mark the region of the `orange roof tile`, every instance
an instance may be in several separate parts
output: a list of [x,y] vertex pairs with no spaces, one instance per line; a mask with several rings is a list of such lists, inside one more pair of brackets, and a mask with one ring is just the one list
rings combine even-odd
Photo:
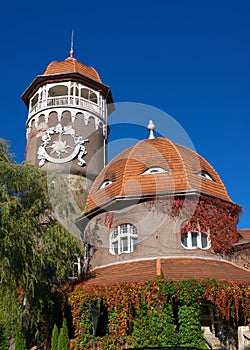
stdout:
[[[87,211],[103,205],[116,197],[124,197],[146,195],[151,195],[165,193],[178,193],[188,191],[199,191],[231,202],[225,187],[219,176],[212,166],[202,157],[190,149],[175,144],[170,140],[163,138],[158,138],[140,141],[134,146],[126,150],[113,159],[102,171],[93,184],[88,197],[86,205]],[[151,167],[160,167],[166,170],[165,173],[142,175],[142,173]],[[197,173],[202,170],[209,174],[214,181],[198,176]],[[102,189],[99,188],[105,180],[112,180],[113,183]]]
[[240,229],[238,230],[239,236],[239,242],[250,241],[250,229]]
[[99,75],[97,71],[93,68],[89,66],[87,66],[81,63],[74,58],[69,57],[63,61],[54,61],[49,64],[46,69],[43,73],[43,75],[50,75],[75,72],[79,73],[91,79],[101,83],[101,80]]
[[147,260],[120,263],[104,267],[96,268],[92,273],[92,277],[83,285],[79,284],[76,288],[79,289],[94,285],[105,285],[141,281],[145,281],[156,278],[160,264],[161,271],[165,278],[176,280],[194,279],[198,280],[205,279],[215,279],[220,281],[243,282],[250,283],[250,271],[233,263],[222,260],[216,260],[201,258],[183,258],[158,258]]

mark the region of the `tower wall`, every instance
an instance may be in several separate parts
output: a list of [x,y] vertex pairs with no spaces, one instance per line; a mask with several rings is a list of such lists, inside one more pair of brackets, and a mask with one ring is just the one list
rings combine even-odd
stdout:
[[103,85],[97,72],[92,68],[82,64],[73,58],[69,58],[62,62],[53,62],[49,65],[44,74],[35,79],[23,95],[23,99],[29,110],[26,125],[26,136],[27,140],[26,151],[26,161],[37,166],[43,171],[49,173],[60,173],[75,179],[83,176],[86,180],[85,193],[89,189],[93,181],[106,164],[107,125],[108,103],[114,103],[109,87]]
[[77,109],[67,108],[59,108],[57,109],[48,109],[37,114],[28,121],[27,126],[27,136],[26,161],[38,166],[44,171],[58,171],[62,173],[70,173],[76,175],[81,175],[87,177],[92,181],[99,173],[101,169],[105,166],[106,158],[105,154],[106,152],[106,127],[101,119],[91,113]]

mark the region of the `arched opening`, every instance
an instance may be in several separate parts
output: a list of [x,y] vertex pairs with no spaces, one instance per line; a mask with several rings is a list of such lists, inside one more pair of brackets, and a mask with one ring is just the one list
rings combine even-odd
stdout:
[[97,104],[97,95],[92,91],[88,89],[84,88],[82,89],[81,90],[81,97],[92,102]]
[[48,90],[48,106],[63,105],[68,104],[68,90],[67,86],[61,85],[57,85],[52,87]]
[[52,87],[51,87],[48,92],[48,96],[51,97],[60,96],[64,96],[68,95],[68,90],[67,86],[61,85],[57,85]]

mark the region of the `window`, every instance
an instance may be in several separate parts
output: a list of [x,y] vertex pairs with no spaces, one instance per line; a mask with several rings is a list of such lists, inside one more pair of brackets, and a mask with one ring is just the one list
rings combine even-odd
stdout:
[[37,104],[38,100],[38,94],[37,94],[32,98],[31,103],[31,108],[32,108]]
[[94,102],[96,104],[98,103],[97,96],[94,92],[88,89],[84,88],[82,88],[81,91],[81,97],[82,97],[87,100]]
[[67,96],[68,94],[68,87],[65,85],[56,85],[52,87],[51,87],[48,92],[49,97],[63,96]]
[[214,181],[212,177],[205,171],[201,170],[201,171],[197,173],[197,176],[199,176],[207,179],[211,181]]
[[201,232],[193,231],[195,232],[188,232],[183,235],[181,239],[181,243],[184,248],[190,249],[194,249],[198,248],[202,249],[206,249],[210,248],[211,244],[208,234]]
[[137,246],[138,238],[137,230],[135,226],[131,224],[123,224],[118,226],[111,232],[110,237],[110,253],[114,255],[118,255],[124,253],[130,253],[136,250]]
[[101,189],[102,189],[108,186],[114,182],[111,180],[104,180],[104,181],[100,187],[98,188]]
[[164,173],[168,172],[164,169],[160,167],[151,167],[149,168],[145,171],[141,174],[143,175],[154,174],[162,173]]

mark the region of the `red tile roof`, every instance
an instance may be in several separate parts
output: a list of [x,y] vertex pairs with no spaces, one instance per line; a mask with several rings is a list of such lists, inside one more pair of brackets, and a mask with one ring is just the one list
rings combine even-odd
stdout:
[[101,80],[99,75],[97,71],[93,68],[89,66],[87,66],[81,63],[74,58],[69,57],[63,61],[54,61],[49,64],[46,69],[43,73],[43,75],[51,75],[65,73],[69,73],[76,72],[81,74],[91,79],[101,83]]
[[75,289],[80,289],[84,286],[117,284],[121,283],[141,281],[146,281],[155,278],[160,272],[167,278],[175,280],[181,280],[192,279],[196,280],[207,279],[214,279],[222,281],[241,282],[250,283],[250,271],[233,263],[222,260],[216,260],[201,258],[183,258],[158,258],[147,260],[119,263],[104,267],[97,268],[92,271],[92,277],[88,281],[78,285]]
[[250,241],[250,229],[240,229],[238,230],[239,234],[239,242],[241,242]]
[[[188,191],[199,191],[231,202],[225,187],[219,176],[212,166],[202,157],[192,150],[176,144],[169,140],[164,138],[156,138],[140,141],[134,146],[126,150],[113,159],[102,171],[95,181],[90,191],[88,198],[86,207],[88,211],[104,204],[116,197],[124,197],[146,195],[151,195],[163,193],[178,193]],[[167,172],[158,174],[140,175],[150,167],[163,167]],[[209,174],[214,181],[196,175],[202,170]],[[112,184],[102,189],[100,187],[104,180],[113,180]]]

